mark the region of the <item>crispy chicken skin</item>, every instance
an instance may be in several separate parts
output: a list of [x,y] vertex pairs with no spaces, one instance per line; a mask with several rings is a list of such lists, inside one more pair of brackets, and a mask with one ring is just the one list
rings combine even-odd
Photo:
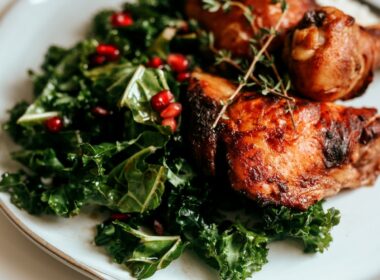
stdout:
[[336,8],[328,7],[322,7],[307,13],[300,23],[287,37],[284,49],[284,58],[291,74],[293,84],[297,92],[306,97],[320,101],[333,101],[339,99],[349,99],[362,94],[373,79],[373,70],[380,66],[380,43],[379,28],[375,27],[366,29],[356,24],[354,19]]
[[[189,17],[197,20],[208,30],[214,33],[217,48],[226,49],[231,51],[236,55],[241,55],[245,56],[249,55],[250,50],[248,41],[263,27],[267,28],[274,27],[282,15],[280,4],[272,4],[273,0],[239,0],[237,1],[253,9],[253,13],[255,17],[253,23],[254,31],[250,26],[241,8],[233,6],[229,12],[225,12],[221,10],[213,13],[208,12],[202,8],[202,0],[187,0],[186,5],[186,12]],[[280,33],[296,25],[301,19],[306,11],[316,7],[315,0],[287,0],[289,8],[280,29]]]
[[225,101],[233,92],[235,86],[226,80],[203,73],[193,73],[187,93],[187,105],[186,122],[188,126],[188,138],[191,144],[195,159],[204,172],[210,175],[221,174],[220,166],[226,165],[230,183],[233,188],[253,199],[266,203],[273,203],[303,210],[324,198],[335,194],[344,188],[356,188],[360,186],[373,184],[380,171],[380,119],[375,109],[357,109],[324,102],[313,102],[297,98],[294,112],[295,130],[292,124],[290,114],[285,111],[287,101],[259,96],[254,93],[244,92],[239,98],[227,111],[214,131],[212,125],[221,107],[221,101]]

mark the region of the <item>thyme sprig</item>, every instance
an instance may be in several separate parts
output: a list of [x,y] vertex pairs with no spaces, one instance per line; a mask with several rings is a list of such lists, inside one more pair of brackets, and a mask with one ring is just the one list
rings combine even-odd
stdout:
[[[275,27],[271,29],[264,31],[268,31],[268,33],[265,41],[260,49],[256,49],[256,48],[252,43],[251,45],[253,50],[255,54],[248,68],[243,77],[239,79],[239,83],[237,88],[233,94],[227,100],[224,104],[214,122],[212,127],[215,128],[216,127],[228,108],[236,99],[241,92],[249,83],[249,79],[253,79],[254,82],[258,82],[256,78],[252,78],[255,76],[253,74],[257,64],[260,61],[264,58],[268,48],[274,40],[287,12],[288,8],[287,9],[286,1],[282,1],[281,8],[282,6],[282,14]],[[203,0],[204,5],[206,1],[209,5],[213,4],[212,8],[215,12],[216,7],[223,8],[227,2],[231,3],[236,1],[221,0],[223,1],[213,0]],[[281,81],[279,85],[283,93],[280,95],[286,98],[287,94],[283,89],[285,89]],[[230,62],[234,67],[239,66],[236,62],[232,63],[232,61],[228,59],[228,55],[225,60]],[[277,92],[276,88],[267,91],[270,92]],[[290,100],[288,100],[288,105],[290,104]],[[278,74],[279,79],[282,80]],[[211,8],[211,6],[208,7]],[[211,9],[208,10],[211,11]]]
[[231,0],[203,0],[203,9],[208,11],[211,12],[216,12],[220,10],[222,10],[226,12],[230,10],[230,9],[234,7],[238,8],[242,10],[243,14],[253,29],[254,19],[254,15],[252,12],[252,8],[249,6],[247,6],[240,2]]
[[[280,85],[281,90],[283,95],[287,97],[288,97],[288,91],[291,86],[290,81],[289,79],[287,86],[285,88],[283,81],[275,64],[276,63],[272,63],[271,66],[272,69]],[[291,102],[291,101],[294,102],[296,101],[292,98],[291,99],[293,100],[286,99],[287,103],[287,110],[291,116],[291,119],[293,127],[296,131],[296,124],[295,122],[293,108]],[[265,51],[265,55],[269,60],[270,58],[270,56],[267,50]]]
[[[284,91],[277,90],[280,86],[280,84],[273,85],[273,83],[269,83],[268,80],[263,77],[262,76],[258,78],[251,72],[249,77],[251,84],[249,85],[256,85],[261,88],[261,92],[264,96],[269,93],[275,96],[285,99],[289,101],[294,102],[294,98],[290,97],[286,94],[283,94]],[[230,51],[224,50],[217,50],[213,44],[213,39],[209,39],[209,49],[213,52],[216,57],[216,65],[220,64],[225,63],[231,66],[243,74],[246,72],[240,64],[241,61],[237,59],[233,59]],[[290,88],[290,83],[289,86]]]

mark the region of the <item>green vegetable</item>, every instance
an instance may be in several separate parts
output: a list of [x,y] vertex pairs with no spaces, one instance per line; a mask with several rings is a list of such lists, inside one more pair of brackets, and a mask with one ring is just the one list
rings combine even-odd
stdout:
[[91,163],[95,164],[97,168],[96,174],[101,175],[105,175],[106,167],[104,166],[106,162],[110,160],[114,156],[134,145],[142,149],[142,148],[151,147],[152,149],[156,149],[163,148],[166,144],[168,140],[167,136],[162,135],[156,132],[146,130],[138,135],[136,138],[127,141],[112,143],[106,143],[106,142],[96,145],[92,145],[88,143],[84,143],[80,145],[80,149],[79,153],[68,154],[71,161],[80,161],[84,168],[91,169]]
[[41,201],[47,204],[49,208],[48,213],[51,212],[58,216],[66,217],[73,216],[79,214],[80,210],[87,202],[87,198],[83,187],[76,184],[72,184],[68,183],[51,189],[47,188],[44,191],[41,196]]
[[164,219],[168,221],[169,226],[173,232],[181,233],[184,237],[184,239],[189,241],[192,249],[209,264],[219,271],[221,279],[245,279],[251,276],[253,272],[261,270],[262,266],[267,262],[267,247],[268,239],[265,235],[249,229],[238,221],[237,222],[224,228],[223,224],[232,224],[227,221],[216,223],[215,213],[210,208],[216,198],[211,190],[211,186],[205,185],[197,185],[201,182],[189,181],[187,184],[171,189],[167,203],[169,208],[166,212]]
[[44,189],[42,182],[36,177],[28,176],[24,173],[20,171],[19,173],[13,174],[6,173],[2,175],[0,186],[0,191],[5,191],[11,194],[11,202],[21,209],[25,209],[27,211],[31,214],[37,215],[48,212],[48,206],[41,199],[42,194]]
[[197,241],[195,242],[199,242],[197,250],[200,254],[200,255],[208,260],[212,266],[219,270],[221,280],[222,279],[245,279],[252,276],[253,272],[259,271],[267,261],[266,259],[268,250],[266,246],[268,241],[268,239],[264,236],[248,230],[240,224],[237,224],[222,232],[221,233],[214,223],[213,225],[206,227],[201,231]]
[[19,162],[28,168],[35,173],[39,174],[42,176],[47,177],[52,175],[63,171],[64,167],[63,165],[57,157],[55,152],[52,148],[44,150],[23,150],[16,152],[12,154],[13,159]]
[[123,195],[117,204],[119,211],[125,213],[130,213],[137,212],[142,213],[156,208],[160,205],[162,196],[165,188],[166,173],[166,169],[164,166],[149,164],[145,163],[145,158],[156,151],[155,147],[150,146],[137,153],[115,168],[109,175],[111,182],[117,186],[124,187],[128,189],[125,195]]
[[163,71],[159,70],[155,70],[147,69],[143,66],[139,66],[134,73],[125,90],[124,94],[121,99],[120,103],[120,107],[128,107],[132,112],[134,119],[137,123],[146,124],[153,124],[157,122],[158,118],[158,114],[152,110],[150,103],[150,99],[157,93],[165,89],[169,89],[165,76]]
[[330,209],[326,212],[324,212],[321,201],[320,202],[310,207],[306,212],[297,211],[284,207],[267,207],[263,209],[262,217],[263,221],[263,230],[273,238],[278,240],[282,239],[291,238],[302,241],[306,252],[323,252],[329,245],[332,240],[332,237],[330,233],[331,229],[340,222],[340,215],[339,211],[333,208]]
[[[37,99],[31,104],[23,115],[18,119],[17,123],[23,125],[29,125],[40,124],[52,117],[62,114],[71,112],[76,109],[80,108],[85,100],[82,95],[86,93],[87,87],[80,79],[88,56],[95,50],[97,42],[93,40],[88,40],[79,44],[71,50],[61,52],[57,55],[57,48],[51,48],[47,56],[44,66],[47,74],[40,78],[35,78],[38,83],[45,81],[43,88],[39,83],[36,87],[41,91],[37,95]],[[61,58],[58,62],[51,56]]]
[[117,263],[124,264],[131,272],[133,277],[140,279],[151,277],[157,270],[167,267],[170,263],[181,255],[187,244],[188,243],[182,241],[180,236],[154,236],[146,234],[140,229],[135,229],[127,224],[120,222],[115,222],[106,226],[105,224],[98,226],[98,233],[95,241],[98,246],[104,246],[108,252],[114,259]]

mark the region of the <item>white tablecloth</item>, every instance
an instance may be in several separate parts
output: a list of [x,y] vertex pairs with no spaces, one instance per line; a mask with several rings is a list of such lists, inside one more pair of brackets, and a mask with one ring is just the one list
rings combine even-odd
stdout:
[[[52,258],[35,245],[19,232],[7,219],[0,211],[0,279],[9,280],[85,280],[87,278],[78,273]],[[4,10],[9,7],[9,5],[13,0],[0,0],[0,16],[2,15]],[[25,0],[17,0],[21,2]],[[1,24],[1,17],[0,19],[0,26]]]

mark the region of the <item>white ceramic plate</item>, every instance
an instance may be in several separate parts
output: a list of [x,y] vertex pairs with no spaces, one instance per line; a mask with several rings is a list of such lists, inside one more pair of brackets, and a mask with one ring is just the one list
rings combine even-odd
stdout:
[[[269,255],[269,262],[262,271],[253,276],[255,280],[268,279],[318,279],[371,280],[380,279],[380,184],[374,188],[363,188],[356,191],[345,192],[327,202],[326,207],[334,206],[342,211],[342,223],[334,229],[333,234],[335,240],[326,254],[306,255],[294,244],[285,242],[272,243]],[[82,38],[93,14],[98,10],[107,7],[115,7],[124,1],[118,0],[30,0],[17,3],[0,24],[0,122],[3,123],[7,118],[6,112],[16,101],[31,97],[31,85],[26,74],[26,68],[38,69],[47,48],[52,44],[70,46]],[[112,263],[108,256],[100,249],[93,245],[95,226],[102,219],[90,212],[69,220],[47,217],[34,217],[14,207],[9,201],[8,195],[0,194],[0,207],[16,226],[32,240],[51,254],[81,272],[95,279],[130,279],[129,275],[122,267]],[[217,274],[188,252],[166,269],[155,274],[154,279],[200,279],[217,279]],[[378,75],[365,96],[349,104],[357,106],[374,106],[380,109],[380,76]],[[9,159],[9,151],[16,148],[2,132],[0,138],[0,173],[17,168]]]

